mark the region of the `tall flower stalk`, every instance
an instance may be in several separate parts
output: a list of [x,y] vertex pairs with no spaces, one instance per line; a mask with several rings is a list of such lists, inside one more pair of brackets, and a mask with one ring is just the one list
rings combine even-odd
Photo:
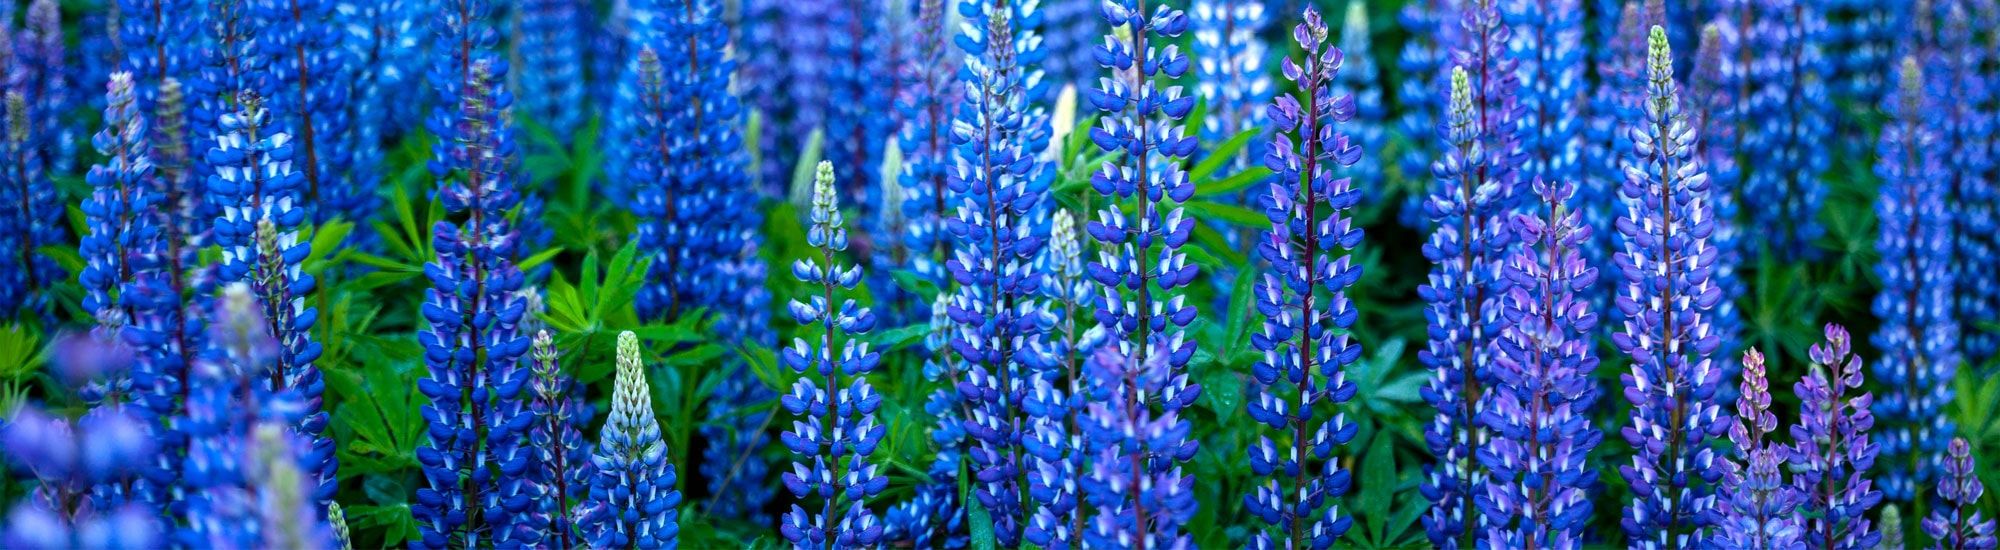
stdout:
[[1778,430],[1778,418],[1770,410],[1772,398],[1765,357],[1754,348],[1743,353],[1740,392],[1736,399],[1736,416],[1730,426],[1729,438],[1735,449],[1734,458],[1725,463],[1726,470],[1719,492],[1721,517],[1714,542],[1730,548],[1798,548],[1802,546],[1802,528],[1796,513],[1802,497],[1785,480],[1788,449],[1768,438]]
[[1041,287],[1049,301],[1054,323],[1043,342],[1047,347],[1045,355],[1053,359],[1055,369],[1036,379],[1024,404],[1032,418],[1030,433],[1024,434],[1023,446],[1032,458],[1028,489],[1037,506],[1025,529],[1026,540],[1047,548],[1077,547],[1090,514],[1076,481],[1084,476],[1089,451],[1081,428],[1086,384],[1083,362],[1085,355],[1093,351],[1103,336],[1102,329],[1086,323],[1097,288],[1084,269],[1082,241],[1073,214],[1059,208],[1053,215],[1048,241],[1040,271],[1046,274]]
[[1708,318],[1721,294],[1712,281],[1716,251],[1708,243],[1713,229],[1707,175],[1694,155],[1697,136],[1681,103],[1665,29],[1655,25],[1648,40],[1647,79],[1640,123],[1628,127],[1634,154],[1625,166],[1626,182],[1620,187],[1625,211],[1616,222],[1624,245],[1614,258],[1623,272],[1624,286],[1614,300],[1623,324],[1613,335],[1613,343],[1633,361],[1629,373],[1621,376],[1625,397],[1632,404],[1631,422],[1621,433],[1636,452],[1631,464],[1619,469],[1634,492],[1622,522],[1630,545],[1642,548],[1698,548],[1707,545],[1716,519],[1714,487],[1722,472],[1708,440],[1726,430],[1715,395],[1722,376],[1711,358],[1718,341],[1709,331]]
[[1475,498],[1490,530],[1488,539],[1493,545],[1514,548],[1573,548],[1581,545],[1585,525],[1594,507],[1585,490],[1597,477],[1586,461],[1603,437],[1588,420],[1600,394],[1590,376],[1597,366],[1592,337],[1598,318],[1586,301],[1598,275],[1579,250],[1590,241],[1590,230],[1574,207],[1575,184],[1545,180],[1535,181],[1533,214],[1517,214],[1509,225],[1523,245],[1510,254],[1501,268],[1511,287],[1501,302],[1503,322],[1493,399],[1480,421],[1494,436],[1476,455],[1490,473],[1487,494]]
[[310,439],[313,456],[310,471],[320,484],[311,495],[318,501],[330,500],[336,488],[333,440],[324,434],[328,417],[320,409],[324,382],[315,363],[323,348],[311,335],[319,313],[308,304],[317,282],[303,271],[303,260],[311,253],[310,242],[302,240],[300,228],[309,222],[304,204],[305,179],[291,168],[296,152],[289,134],[271,127],[272,114],[256,94],[244,94],[237,99],[238,110],[219,119],[220,135],[206,157],[216,169],[208,184],[212,202],[220,207],[212,232],[223,253],[217,277],[220,282],[248,282],[264,309],[261,317],[283,350],[262,373],[267,391],[295,391],[300,405],[308,410],[294,427]]
[[884,530],[868,507],[869,500],[886,488],[888,480],[870,460],[886,428],[875,422],[875,413],[882,400],[865,377],[880,363],[880,355],[857,338],[873,329],[876,320],[871,311],[838,294],[851,291],[861,283],[862,271],[858,266],[841,267],[838,255],[848,249],[848,235],[839,206],[833,166],[824,160],[817,167],[806,240],[819,257],[797,259],[791,268],[794,276],[817,293],[791,302],[789,310],[804,334],[780,353],[784,364],[800,375],[789,394],[780,397],[780,406],[797,418],[780,439],[795,457],[791,472],[783,474],[784,485],[800,501],[780,520],[779,533],[796,547],[857,548],[874,546]]
[[1345,293],[1363,273],[1349,258],[1364,236],[1347,216],[1361,197],[1343,173],[1365,153],[1342,129],[1353,118],[1354,97],[1336,94],[1332,84],[1345,59],[1342,51],[1328,43],[1328,28],[1317,11],[1308,7],[1292,34],[1304,55],[1283,61],[1284,75],[1300,89],[1299,96],[1279,95],[1270,109],[1274,132],[1264,163],[1276,173],[1259,202],[1270,224],[1256,247],[1270,268],[1256,285],[1256,305],[1263,327],[1250,341],[1264,356],[1252,369],[1254,398],[1246,400],[1249,415],[1267,428],[1247,450],[1251,471],[1263,480],[1244,499],[1245,507],[1265,522],[1249,543],[1257,548],[1330,548],[1353,523],[1336,502],[1349,488],[1351,474],[1342,468],[1333,450],[1351,440],[1358,428],[1336,409],[1358,391],[1343,372],[1363,351],[1350,332],[1359,315]]
[[1186,542],[1180,528],[1193,516],[1195,504],[1178,464],[1191,458],[1198,444],[1187,437],[1187,425],[1177,415],[1199,392],[1199,386],[1187,384],[1186,366],[1197,347],[1182,331],[1197,315],[1183,294],[1198,272],[1181,249],[1191,237],[1195,221],[1181,208],[1196,192],[1182,165],[1197,147],[1197,139],[1185,135],[1177,122],[1191,111],[1197,101],[1171,82],[1185,75],[1191,62],[1173,41],[1189,28],[1185,12],[1144,0],[1106,1],[1100,13],[1112,27],[1096,57],[1106,74],[1086,95],[1102,116],[1089,137],[1103,151],[1114,154],[1091,178],[1091,186],[1103,200],[1087,230],[1099,243],[1098,259],[1087,268],[1102,290],[1095,318],[1107,330],[1107,342],[1090,369],[1094,380],[1085,429],[1092,460],[1083,489],[1095,513],[1082,536],[1085,546],[1132,545],[1142,548]]
[[958,101],[957,56],[947,55],[946,0],[922,0],[919,5],[916,32],[918,66],[908,92],[898,101],[897,108],[905,123],[898,135],[899,149],[904,158],[898,184],[904,191],[900,213],[903,220],[902,248],[908,256],[904,264],[918,276],[942,288],[948,283],[945,265],[950,255],[950,243],[945,232],[944,219],[950,215],[946,182],[951,169],[951,125]]
[[[1263,0],[1196,0],[1191,7],[1191,21],[1198,57],[1196,67],[1199,94],[1210,101],[1201,133],[1202,140],[1219,144],[1247,130],[1257,130],[1265,135],[1268,121],[1264,107],[1268,105],[1273,92],[1271,81],[1264,66],[1267,50],[1259,34],[1267,24]],[[1232,160],[1232,168],[1246,168],[1261,159],[1267,136],[1259,135]]]
[[497,87],[503,77],[481,51],[496,39],[483,22],[489,11],[480,0],[453,0],[439,12],[436,22],[443,62],[432,68],[431,79],[442,103],[434,111],[430,128],[440,137],[431,167],[440,180],[438,198],[448,216],[433,226],[433,244],[438,256],[424,269],[432,284],[422,310],[429,329],[419,334],[430,375],[418,387],[432,402],[421,410],[430,427],[427,441],[416,450],[428,486],[418,489],[413,508],[422,537],[412,545],[424,548],[517,544],[515,523],[536,521],[526,506],[539,497],[524,470],[527,459],[523,390],[527,373],[519,360],[530,344],[518,331],[525,309],[519,294],[524,276],[514,264],[522,242],[509,216],[520,203],[512,165],[514,153],[506,113],[512,99]]
[[352,159],[339,137],[349,130],[347,95],[340,88],[353,78],[335,11],[335,0],[252,0],[259,27],[254,44],[269,62],[267,77],[271,86],[264,96],[280,126],[289,129],[294,139],[295,163],[303,179],[302,204],[316,223],[338,217],[354,221],[369,218],[375,189],[352,186],[345,176]]
[[[1383,91],[1387,86],[1381,70],[1371,53],[1372,36],[1365,2],[1349,2],[1338,34],[1338,47],[1343,53],[1342,67],[1332,78],[1330,85],[1334,96],[1349,96],[1353,98],[1354,114],[1346,132],[1359,148],[1365,151],[1383,152],[1387,139],[1387,118],[1389,114],[1383,100]],[[1383,175],[1385,162],[1358,162],[1343,169],[1354,187],[1364,198],[1381,197],[1387,189]]]
[[[2000,213],[1993,202],[2000,199],[1994,178],[2000,177],[2000,164],[1994,160],[1994,117],[2000,106],[1991,102],[2000,99],[2000,71],[1990,68],[1998,55],[1973,32],[1977,23],[1967,11],[1969,2],[1958,0],[1939,6],[1946,12],[1935,53],[1925,62],[1938,70],[1927,72],[1927,84],[1933,97],[1950,99],[1933,101],[1940,159],[1943,171],[1937,175],[1945,180],[1943,204],[1953,205],[1951,245],[1954,309],[1945,313],[1966,325],[2000,320],[2000,275],[1982,267],[2000,258]],[[1987,330],[1965,330],[1960,334],[1963,343],[1958,346],[1968,364],[1983,368],[2000,353],[2000,337]],[[1910,493],[1897,492],[1899,498]]]
[[1473,454],[1490,436],[1479,420],[1488,405],[1490,388],[1496,383],[1492,370],[1502,327],[1500,300],[1508,287],[1498,268],[1513,237],[1505,221],[1517,194],[1518,108],[1515,94],[1518,65],[1506,49],[1511,33],[1492,0],[1481,0],[1462,6],[1461,37],[1453,57],[1463,65],[1452,67],[1445,127],[1441,128],[1442,154],[1430,168],[1437,183],[1423,204],[1433,230],[1422,251],[1433,267],[1427,283],[1419,287],[1431,338],[1417,358],[1435,373],[1421,394],[1437,411],[1424,436],[1437,461],[1420,488],[1433,505],[1422,521],[1431,543],[1444,548],[1472,548],[1486,533],[1473,501],[1486,492],[1486,473]]
[[547,331],[539,331],[533,339],[530,357],[532,361],[533,425],[529,430],[530,446],[533,450],[531,473],[543,499],[533,512],[546,518],[546,531],[540,535],[539,543],[554,548],[573,548],[583,543],[582,511],[596,473],[591,462],[593,447],[582,437],[581,428],[588,422],[589,408],[581,391],[582,387],[563,374],[553,339]]
[[1955,271],[1950,238],[1953,212],[1947,205],[1945,184],[1951,180],[1942,159],[1947,151],[1929,117],[1939,107],[1934,91],[1925,89],[1925,74],[1916,57],[1905,57],[1900,66],[1898,85],[1887,106],[1892,116],[1881,137],[1876,168],[1884,183],[1876,207],[1881,233],[1877,244],[1882,258],[1875,271],[1883,280],[1883,291],[1875,296],[1871,309],[1883,322],[1870,340],[1884,355],[1874,368],[1874,377],[1888,388],[1873,410],[1887,426],[1882,450],[1885,469],[1884,492],[1891,500],[1911,502],[1938,478],[1938,457],[1954,430],[1944,410],[1953,398],[1952,383],[1958,363],[1959,320],[1950,313]]
[[967,378],[961,384],[971,414],[963,425],[975,444],[968,454],[979,482],[972,484],[978,500],[991,514],[996,541],[1007,546],[1019,545],[1028,507],[1022,431],[1029,427],[1024,399],[1036,380],[1048,375],[1053,365],[1039,344],[1044,328],[1052,324],[1039,299],[1042,276],[1032,268],[1045,242],[1033,224],[1053,175],[1041,158],[1036,138],[1047,134],[1046,118],[1034,102],[1042,73],[1031,64],[1039,38],[1020,22],[1034,20],[1033,4],[969,0],[961,11],[973,12],[959,41],[965,49],[965,96],[951,134],[957,160],[945,179],[957,212],[944,223],[957,245],[946,266],[956,286],[946,311],[955,326],[951,347],[964,362]]
[[1816,220],[1827,191],[1821,177],[1830,165],[1829,148],[1820,142],[1831,130],[1834,107],[1828,94],[1829,64],[1823,51],[1828,27],[1819,1],[1808,0],[1773,0],[1748,8],[1756,13],[1753,25],[1743,31],[1754,62],[1747,65],[1752,94],[1744,98],[1754,123],[1747,126],[1742,137],[1746,158],[1769,159],[1750,168],[1742,186],[1743,202],[1769,207],[1746,209],[1744,225],[1767,229],[1769,252],[1783,260],[1810,259],[1818,256],[1814,243],[1824,232]]
[[[1410,147],[1399,159],[1399,167],[1405,179],[1421,180],[1439,155],[1432,138],[1438,133],[1439,113],[1446,113],[1448,97],[1439,96],[1439,90],[1449,90],[1447,59],[1452,48],[1450,37],[1456,35],[1457,0],[1417,0],[1404,5],[1397,14],[1397,24],[1411,33],[1412,38],[1404,43],[1397,60],[1398,77],[1399,130]],[[1406,226],[1422,229],[1431,221],[1424,207],[1425,193],[1413,193],[1401,210],[1400,221]]]

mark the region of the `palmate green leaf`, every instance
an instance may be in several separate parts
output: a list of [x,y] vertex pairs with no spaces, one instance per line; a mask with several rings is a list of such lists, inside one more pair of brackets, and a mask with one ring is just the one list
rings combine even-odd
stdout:
[[935,283],[919,276],[912,270],[904,269],[898,269],[893,271],[891,275],[897,286],[906,292],[922,298],[922,303],[930,303],[941,291]]
[[339,447],[340,475],[345,478],[386,474],[417,467],[414,451],[424,433],[425,422],[418,409],[425,400],[420,393],[413,391],[417,382],[416,369],[405,363],[379,361],[365,365],[358,371],[329,371],[324,379],[334,393],[343,397],[342,404],[333,414],[334,433],[342,443]]
[[33,375],[46,360],[46,348],[42,346],[40,336],[22,325],[14,324],[0,330],[0,380],[18,380]]
[[343,506],[343,511],[351,531],[355,532],[374,531],[378,530],[383,533],[382,546],[387,547],[401,547],[403,542],[421,540],[421,534],[409,504],[404,504]]

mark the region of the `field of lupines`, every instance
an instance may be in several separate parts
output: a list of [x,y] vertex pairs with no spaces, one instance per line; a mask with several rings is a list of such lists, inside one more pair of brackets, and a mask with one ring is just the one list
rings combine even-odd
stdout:
[[0,0],[0,312],[0,548],[859,548],[1994,548],[2000,474],[2000,140],[2000,0]]

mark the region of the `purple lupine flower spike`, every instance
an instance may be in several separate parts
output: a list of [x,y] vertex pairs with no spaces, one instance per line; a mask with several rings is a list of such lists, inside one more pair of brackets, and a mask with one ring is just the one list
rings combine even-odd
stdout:
[[1641,548],[1690,548],[1709,544],[1710,528],[1719,520],[1713,489],[1723,471],[1708,440],[1728,430],[1715,396],[1721,376],[1711,357],[1718,342],[1708,328],[1708,316],[1722,296],[1712,281],[1716,251],[1708,244],[1713,228],[1709,207],[1707,177],[1694,155],[1697,136],[1681,104],[1665,30],[1655,25],[1648,40],[1647,79],[1640,122],[1627,127],[1634,155],[1625,163],[1624,210],[1617,223],[1624,245],[1615,257],[1626,282],[1614,300],[1623,324],[1613,336],[1614,344],[1634,362],[1622,379],[1625,397],[1632,405],[1631,422],[1621,433],[1637,453],[1630,465],[1619,468],[1634,492],[1622,522],[1631,546]]
[[1795,493],[1803,496],[1804,536],[1807,547],[1822,550],[1875,548],[1881,538],[1866,514],[1884,499],[1868,477],[1879,451],[1868,434],[1875,421],[1870,409],[1873,394],[1850,395],[1863,386],[1862,361],[1852,353],[1850,336],[1844,327],[1830,324],[1825,327],[1826,343],[1814,345],[1809,352],[1813,366],[1793,388],[1802,400],[1800,422],[1789,430],[1794,442],[1789,450]]
[[1935,548],[1954,550],[1992,550],[2000,546],[2000,538],[1996,538],[1995,521],[1991,518],[1983,518],[1977,504],[1983,495],[1984,488],[1975,471],[1975,461],[1966,439],[1954,437],[1950,442],[1945,455],[1941,457],[1943,474],[1938,485],[1938,494],[1947,506],[1936,507],[1922,522],[1923,529],[1936,543]]
[[1884,182],[1875,207],[1881,230],[1877,246],[1882,258],[1876,269],[1884,288],[1874,299],[1871,310],[1883,321],[1870,340],[1883,354],[1872,374],[1888,388],[1874,405],[1874,414],[1883,420],[1886,430],[1881,450],[1884,467],[1883,493],[1891,500],[1913,502],[1938,476],[1937,457],[1954,429],[1945,410],[1953,398],[1952,383],[1958,363],[1959,318],[1950,314],[1954,284],[1953,259],[1950,238],[1953,211],[1945,202],[1947,171],[1943,164],[1944,148],[1929,117],[1938,107],[1938,92],[1925,87],[1927,79],[1917,57],[1902,60],[1897,88],[1885,105],[1893,117],[1880,137],[1876,170]]
[[1300,89],[1300,96],[1280,95],[1268,109],[1274,132],[1264,163],[1276,173],[1266,191],[1258,197],[1270,224],[1256,248],[1271,268],[1256,285],[1256,308],[1264,323],[1250,341],[1264,356],[1253,368],[1253,398],[1245,400],[1249,415],[1265,428],[1247,451],[1251,469],[1261,480],[1243,502],[1264,523],[1248,543],[1251,548],[1330,548],[1353,522],[1337,502],[1349,489],[1351,474],[1342,468],[1333,450],[1353,439],[1358,427],[1335,409],[1353,397],[1358,387],[1346,379],[1345,371],[1363,352],[1349,331],[1359,316],[1345,292],[1363,273],[1349,258],[1364,236],[1348,216],[1361,197],[1343,174],[1365,154],[1342,129],[1354,116],[1353,96],[1336,94],[1332,83],[1344,60],[1344,52],[1328,43],[1328,28],[1316,10],[1308,7],[1292,35],[1304,55],[1283,61],[1284,75]]
[[1167,349],[1156,349],[1143,361],[1120,354],[1115,346],[1106,346],[1095,352],[1086,368],[1092,384],[1081,427],[1090,448],[1089,470],[1077,481],[1096,510],[1081,535],[1085,548],[1112,547],[1175,548],[1192,546],[1191,535],[1184,530],[1197,508],[1192,477],[1179,466],[1198,451],[1199,443],[1190,437],[1191,424],[1182,414],[1199,396],[1202,388],[1174,368]]
[[1577,548],[1583,544],[1584,526],[1594,507],[1584,489],[1595,482],[1596,473],[1585,461],[1604,436],[1590,425],[1588,412],[1595,407],[1599,394],[1590,376],[1597,366],[1592,337],[1598,318],[1586,300],[1596,283],[1597,271],[1586,262],[1580,249],[1591,241],[1590,229],[1572,206],[1577,192],[1574,184],[1545,180],[1534,181],[1534,214],[1516,214],[1509,225],[1524,245],[1515,249],[1501,267],[1510,287],[1501,302],[1503,321],[1492,401],[1478,421],[1492,432],[1492,439],[1476,452],[1478,460],[1491,471],[1485,493],[1476,498],[1488,529],[1487,544],[1508,548]]
[[1765,358],[1757,349],[1750,349],[1743,354],[1740,391],[1736,399],[1736,417],[1730,427],[1729,438],[1735,449],[1734,458],[1723,463],[1726,469],[1719,494],[1721,517],[1715,543],[1726,548],[1801,548],[1802,529],[1796,511],[1803,497],[1784,480],[1788,449],[1765,439],[1778,429],[1778,418],[1770,412],[1771,396]]

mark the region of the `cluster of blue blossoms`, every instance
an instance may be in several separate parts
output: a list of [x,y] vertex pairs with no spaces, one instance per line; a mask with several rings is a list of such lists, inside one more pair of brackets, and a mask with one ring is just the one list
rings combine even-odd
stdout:
[[[401,283],[335,263],[397,268],[427,291],[406,322],[419,428],[404,449],[408,503],[396,534],[413,547],[673,548],[688,518],[769,525],[793,548],[1032,546],[1052,549],[1192,546],[1200,528],[1196,424],[1238,406],[1256,431],[1221,443],[1251,476],[1235,509],[1255,519],[1232,537],[1250,548],[1337,548],[1355,525],[1351,442],[1388,433],[1352,418],[1362,358],[1363,220],[1404,194],[1400,222],[1423,235],[1422,445],[1430,453],[1411,518],[1436,548],[1575,548],[1619,537],[1588,526],[1615,470],[1623,543],[1632,548],[1866,548],[1902,542],[1889,503],[1916,507],[1923,532],[1949,548],[1995,547],[1973,451],[1950,420],[1959,367],[1987,368],[1999,353],[2000,282],[1994,123],[1999,9],[1991,0],[1932,0],[1901,10],[1849,0],[1412,0],[1396,16],[1409,35],[1386,84],[1371,54],[1366,3],[1352,2],[1337,30],[1310,6],[1288,27],[1258,0],[906,0],[623,0],[604,7],[580,0],[116,0],[113,11],[66,27],[60,1],[0,2],[0,312],[53,337],[54,384],[0,422],[9,466],[34,483],[0,532],[3,547],[348,547],[339,494],[392,492],[378,449],[335,449],[337,394],[351,303],[330,304],[328,285]],[[1866,143],[1821,143],[1838,129],[1874,128],[1845,107],[1883,114],[1873,152],[1875,281],[1866,370],[1847,329],[1831,324],[1795,370],[1747,345],[1744,274],[1780,262],[1826,263],[1828,174]],[[606,384],[562,359],[604,353],[587,338],[566,356],[541,301],[557,243],[596,246],[599,235],[556,235],[543,198],[565,188],[610,195],[644,265],[624,316],[647,328],[617,334]],[[714,379],[649,366],[698,345],[653,340],[667,324],[710,330]],[[1197,349],[1211,281],[1221,294],[1249,351]],[[597,181],[543,181],[525,168],[585,157],[606,145]],[[797,213],[805,246],[765,253],[763,212]],[[431,213],[382,224],[378,201],[414,185]],[[1608,398],[1595,373],[1614,361],[1623,423],[1594,425]],[[919,382],[877,370],[922,365],[921,408],[876,390]],[[79,159],[89,161],[74,227],[62,223],[62,202]],[[663,396],[648,377],[712,389],[692,408]],[[709,416],[700,426],[662,426],[655,399]],[[1203,273],[1228,248],[1254,249],[1254,269]],[[394,142],[428,163],[407,176],[386,173]],[[1771,388],[1773,372],[1795,374],[1796,417]],[[686,484],[673,461],[692,439],[702,462]],[[923,467],[900,463],[906,441],[928,441]],[[1589,460],[1616,433],[1616,469]],[[102,113],[92,133],[72,124],[77,111]],[[766,265],[788,266],[792,280],[766,285]],[[790,180],[796,204],[768,201]],[[784,345],[769,318],[790,314]],[[1236,377],[1213,366],[1245,357]],[[770,288],[798,291],[774,308]]]

